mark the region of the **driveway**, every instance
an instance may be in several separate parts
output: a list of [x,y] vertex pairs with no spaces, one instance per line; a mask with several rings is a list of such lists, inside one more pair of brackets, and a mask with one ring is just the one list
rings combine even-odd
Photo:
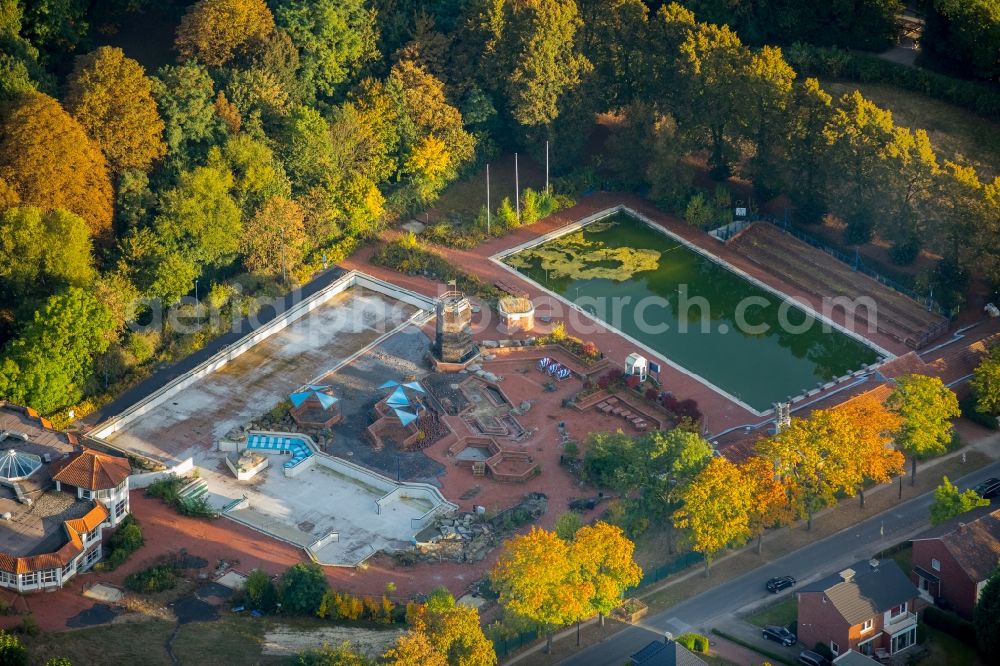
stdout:
[[[765,581],[772,576],[788,574],[797,577],[800,586],[840,570],[856,561],[878,555],[880,550],[915,536],[929,527],[928,519],[933,493],[926,493],[881,514],[762,566],[750,572],[665,610],[645,618],[640,625],[630,627],[559,663],[577,666],[601,666],[624,663],[630,655],[652,640],[660,638],[667,630],[675,635],[688,631],[706,633],[751,607],[775,599],[764,587]],[[955,481],[960,488],[968,488],[992,476],[1000,476],[1000,462],[995,462]],[[795,593],[793,588],[777,596]]]

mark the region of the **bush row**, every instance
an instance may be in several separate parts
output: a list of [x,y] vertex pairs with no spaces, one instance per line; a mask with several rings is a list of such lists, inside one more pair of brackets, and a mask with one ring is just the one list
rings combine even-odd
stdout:
[[707,654],[709,650],[709,640],[706,636],[691,632],[688,632],[676,637],[675,641],[683,646],[692,652]]
[[126,561],[128,557],[143,545],[143,536],[139,523],[132,515],[128,515],[122,521],[108,542],[109,552],[107,556],[94,567],[99,571],[112,571]]
[[1000,91],[983,84],[957,79],[918,68],[901,65],[874,56],[833,48],[819,47],[796,42],[785,51],[786,60],[801,74],[809,76],[846,79],[854,81],[889,84],[958,106],[991,119],[1000,119]]

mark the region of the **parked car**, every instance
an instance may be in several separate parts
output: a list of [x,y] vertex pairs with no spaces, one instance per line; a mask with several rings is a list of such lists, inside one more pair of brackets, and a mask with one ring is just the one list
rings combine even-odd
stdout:
[[783,590],[794,586],[797,582],[795,578],[791,576],[780,576],[769,579],[766,584],[767,590],[775,594],[776,594]]
[[800,654],[797,661],[805,666],[830,666],[831,662],[821,655],[815,652],[807,650],[803,650]]
[[989,499],[1000,496],[1000,479],[996,478],[990,478],[978,485],[974,488],[975,492],[985,499]]
[[772,640],[786,646],[793,646],[797,641],[797,636],[785,627],[773,625],[768,625],[763,628],[762,634],[764,639]]

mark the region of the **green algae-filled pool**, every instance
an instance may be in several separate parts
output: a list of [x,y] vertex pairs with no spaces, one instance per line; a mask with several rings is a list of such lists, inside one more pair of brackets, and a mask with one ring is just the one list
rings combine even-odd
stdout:
[[813,317],[797,306],[626,213],[619,212],[588,224],[581,229],[506,256],[502,261],[540,285],[570,301],[680,366],[762,413],[778,402],[880,360],[880,354],[859,340]]

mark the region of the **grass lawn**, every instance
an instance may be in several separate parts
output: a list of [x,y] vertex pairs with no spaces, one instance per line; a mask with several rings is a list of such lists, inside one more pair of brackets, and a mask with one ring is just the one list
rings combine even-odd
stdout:
[[[414,217],[423,222],[451,221],[455,219],[461,219],[463,223],[471,222],[486,204],[486,178],[485,168],[451,184],[429,210]],[[516,191],[513,154],[505,154],[490,162],[490,202],[494,212],[504,197],[509,197],[513,205]],[[544,164],[540,165],[523,154],[518,157],[519,184],[522,191],[529,187],[538,191],[544,189]]]
[[923,625],[927,636],[924,646],[930,650],[930,655],[921,663],[930,664],[946,664],[950,666],[984,666],[985,662],[981,660],[976,649],[962,642],[950,635],[933,628]]
[[228,615],[223,614],[218,621],[202,622],[194,622],[181,626],[175,639],[172,644],[172,649],[180,664],[194,664],[198,663],[211,664],[288,664],[288,657],[262,656],[262,638],[267,628],[268,620]]
[[768,625],[776,625],[786,627],[797,619],[797,600],[794,595],[779,603],[774,604],[764,608],[750,615],[746,619],[750,622],[761,627]]
[[899,567],[905,574],[909,575],[912,569],[912,545],[908,543],[902,550],[891,555],[891,559],[895,560]]
[[822,86],[836,98],[857,88],[866,97],[881,107],[891,110],[896,124],[915,129],[925,129],[940,160],[947,159],[955,161],[958,155],[964,156],[966,163],[972,163],[983,181],[990,180],[1000,172],[997,156],[1000,152],[1000,123],[983,118],[970,112],[923,95],[887,85],[864,83],[823,81]]
[[[141,664],[145,666],[173,666],[164,645],[175,627],[174,622],[154,621],[112,625],[57,633],[44,633],[34,637],[23,637],[30,654],[29,664],[36,664],[40,666],[52,657],[66,657],[74,664]],[[213,663],[206,660],[200,663]]]

